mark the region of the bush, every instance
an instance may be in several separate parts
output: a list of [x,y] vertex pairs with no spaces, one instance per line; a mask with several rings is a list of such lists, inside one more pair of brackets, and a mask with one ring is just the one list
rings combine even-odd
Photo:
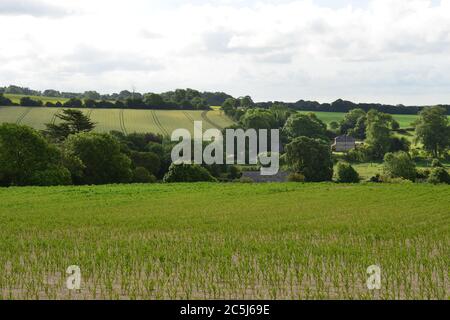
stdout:
[[239,182],[248,184],[250,183],[254,183],[254,180],[252,178],[248,177],[241,177],[239,181]]
[[12,105],[12,101],[9,99],[3,96],[4,95],[0,93],[0,106],[8,106]]
[[429,178],[431,171],[428,169],[418,169],[416,174],[416,178],[420,180],[427,180]]
[[149,172],[146,168],[142,167],[136,167],[133,172],[133,182],[136,183],[155,183],[156,181],[156,177]]
[[81,108],[83,107],[83,103],[80,99],[74,98],[72,98],[65,102],[63,105],[65,108]]
[[206,169],[196,164],[188,165],[190,164],[178,164],[172,163],[162,181],[167,183],[182,182],[216,182],[217,180],[213,177],[211,175]]
[[142,167],[146,169],[147,169],[150,174],[156,175],[159,173],[161,166],[161,161],[159,157],[155,154],[151,152],[135,152],[135,151],[131,153],[130,157],[135,167]]
[[416,168],[415,164],[407,153],[402,151],[397,153],[387,153],[384,158],[383,170],[385,174],[392,178],[401,178],[413,181],[415,181],[417,172],[416,173]]
[[382,175],[384,176],[381,176],[381,182],[385,183],[398,184],[411,184],[414,183],[410,180],[399,177],[391,177],[386,175]]
[[[61,166],[62,158],[61,152],[54,145],[50,145],[42,136],[42,135],[30,127],[13,124],[4,124],[0,126],[0,174],[2,181],[2,185],[32,185],[36,184],[40,185],[57,184],[64,184],[64,178],[60,179],[55,177],[64,177],[64,169],[54,171]],[[45,181],[39,182],[39,177],[44,178]]]
[[228,169],[228,178],[232,180],[239,179],[242,175],[242,173],[238,166],[229,166]]
[[341,183],[359,183],[360,181],[360,177],[358,173],[350,164],[342,162],[339,162],[337,166],[337,181]]
[[450,184],[450,175],[446,169],[441,167],[437,167],[432,170],[428,179],[428,182],[434,184],[440,184],[444,183],[446,184]]
[[443,167],[442,163],[438,160],[440,159],[433,159],[431,165],[432,168]]
[[43,105],[42,101],[40,100],[34,100],[29,97],[22,97],[20,100],[20,104],[21,106],[34,107],[38,107]]
[[121,152],[119,142],[112,136],[108,134],[88,133],[81,133],[76,135],[72,135],[64,142],[63,147],[65,154],[71,157],[80,159],[83,166],[81,178],[72,173],[73,178],[75,183],[82,184],[95,184],[122,183],[127,183],[132,179],[131,160]]
[[374,183],[380,183],[384,182],[382,180],[382,178],[380,174],[376,174],[376,175],[371,177],[368,181]]
[[67,168],[61,166],[41,171],[35,172],[30,179],[30,184],[37,186],[53,186],[68,185],[72,184],[71,173]]
[[300,173],[290,173],[288,177],[288,182],[298,182],[300,183],[305,182],[306,179],[304,175]]

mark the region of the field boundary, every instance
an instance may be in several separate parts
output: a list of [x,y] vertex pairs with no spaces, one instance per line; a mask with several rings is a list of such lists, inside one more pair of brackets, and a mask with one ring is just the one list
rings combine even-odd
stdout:
[[21,123],[23,120],[29,113],[32,109],[32,107],[28,107],[19,117],[16,121],[16,122],[17,125],[21,124]]

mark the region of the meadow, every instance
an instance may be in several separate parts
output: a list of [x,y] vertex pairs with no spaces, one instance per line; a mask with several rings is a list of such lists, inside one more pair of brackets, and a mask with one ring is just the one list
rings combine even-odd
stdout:
[[[0,189],[0,299],[318,299],[450,299],[449,267],[450,263],[450,187],[425,184],[342,185],[334,184],[199,184],[120,185],[40,188],[34,187]],[[66,268],[77,264],[81,269],[82,281],[80,291],[69,291],[66,287]],[[372,265],[380,265],[382,273],[382,290],[368,291],[366,269]]]
[[[346,113],[332,112],[315,112],[319,119],[328,124],[334,121],[339,123],[340,121],[344,119]],[[404,129],[413,127],[412,123],[413,124],[417,118],[417,115],[411,115],[395,114],[397,115],[392,115],[394,119],[398,122],[399,122],[401,128]],[[300,113],[311,113],[308,111],[303,111]]]

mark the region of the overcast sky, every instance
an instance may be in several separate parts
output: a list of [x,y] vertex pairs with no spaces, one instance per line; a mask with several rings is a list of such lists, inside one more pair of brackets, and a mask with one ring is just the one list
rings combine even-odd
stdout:
[[65,91],[95,90],[106,93],[135,88],[141,92],[158,92],[187,87],[208,91],[225,91],[235,96],[250,95],[257,101],[268,100],[295,101],[301,99],[328,102],[341,98],[361,102],[420,104],[450,103],[450,0],[375,0],[371,1],[333,0],[280,1],[198,0],[186,1],[172,0],[0,0],[0,86],[15,84],[42,90],[50,88]]

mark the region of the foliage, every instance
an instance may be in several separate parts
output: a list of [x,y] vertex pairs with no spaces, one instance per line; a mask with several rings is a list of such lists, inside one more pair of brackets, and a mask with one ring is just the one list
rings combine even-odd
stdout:
[[366,135],[367,137],[366,142],[370,148],[370,151],[372,159],[382,159],[389,150],[391,146],[391,134],[389,125],[392,120],[392,116],[379,112],[375,110],[370,110],[367,114],[367,124]]
[[133,182],[136,183],[155,183],[156,181],[156,177],[149,172],[146,168],[142,167],[136,167],[133,171]]
[[290,182],[298,182],[300,183],[305,182],[306,179],[304,175],[300,173],[290,173],[287,180]]
[[75,183],[84,184],[96,184],[119,183],[125,183],[130,181],[132,177],[131,165],[131,161],[127,156],[120,152],[120,147],[119,142],[115,138],[108,134],[88,133],[82,133],[69,136],[64,143],[63,148],[67,154],[80,159],[84,167],[81,178],[76,176],[73,177]]
[[57,141],[62,141],[66,139],[69,135],[74,134],[85,132],[90,132],[95,128],[95,124],[90,120],[91,119],[78,110],[66,109],[61,113],[56,115],[56,117],[63,121],[59,124],[51,123],[46,124],[46,129],[44,132],[44,134]]
[[177,164],[173,163],[164,177],[162,181],[167,183],[182,182],[212,182],[217,181],[206,169],[198,165],[194,164]]
[[42,101],[40,100],[34,100],[28,97],[22,97],[20,100],[20,104],[21,106],[34,107],[39,107],[43,105]]
[[337,166],[337,181],[341,183],[358,183],[360,182],[360,178],[358,173],[350,164],[343,162],[339,162]]
[[330,146],[327,143],[320,139],[314,139],[306,137],[299,137],[294,139],[291,143],[286,146],[287,163],[293,171],[297,173],[301,173],[304,175],[307,182],[331,181],[333,174],[333,164]]
[[326,132],[327,128],[326,124],[321,121],[316,115],[312,113],[306,114],[296,113],[288,118],[285,125],[283,129],[284,134],[291,139],[302,136],[312,138],[316,138],[323,139],[327,140]]
[[383,171],[389,176],[393,178],[401,178],[413,181],[415,181],[417,173],[416,172],[416,166],[414,162],[411,158],[406,152],[401,151],[396,153],[387,153],[384,158]]
[[416,141],[423,143],[425,149],[429,152],[437,159],[450,145],[450,128],[449,121],[446,115],[446,110],[441,107],[427,107],[419,113],[419,117],[415,123],[416,137]]
[[161,168],[161,161],[159,157],[155,153],[149,152],[142,152],[135,151],[131,152],[130,157],[135,167],[142,167],[146,169],[149,173],[157,176]]
[[272,112],[268,110],[260,109],[249,109],[245,114],[240,120],[243,125],[245,129],[253,129],[257,130],[262,129],[274,129],[278,127],[278,122]]
[[436,184],[450,184],[450,175],[446,169],[441,167],[436,167],[431,170],[428,180],[429,183]]
[[[41,185],[68,184],[70,181],[65,174],[66,173],[62,165],[62,157],[61,153],[55,146],[51,145],[37,132],[29,127],[12,124],[4,124],[0,126],[0,183],[3,185],[32,185],[37,183]],[[39,178],[43,179],[40,183]]]

